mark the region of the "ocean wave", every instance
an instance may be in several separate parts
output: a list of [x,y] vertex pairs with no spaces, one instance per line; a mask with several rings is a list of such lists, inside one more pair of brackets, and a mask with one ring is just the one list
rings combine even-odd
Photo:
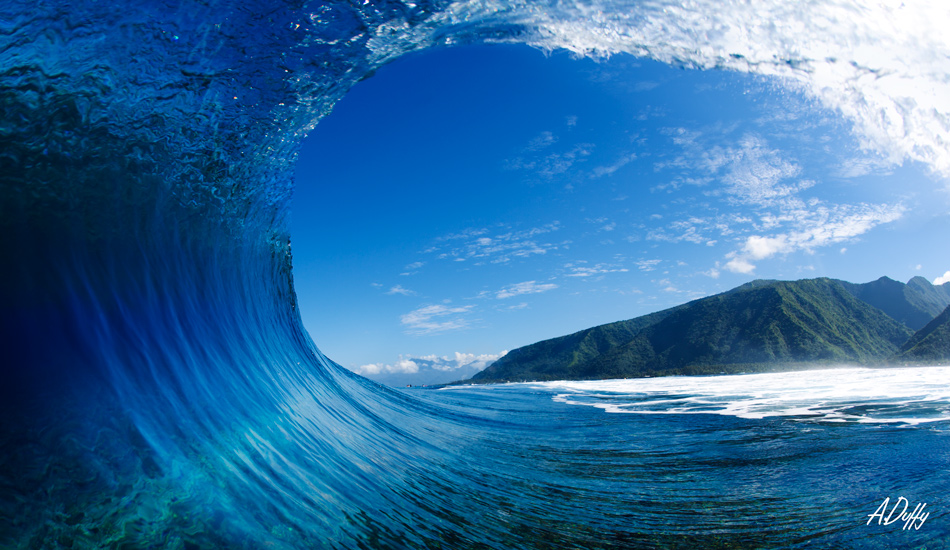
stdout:
[[[596,56],[625,52],[687,67],[749,71],[805,93],[853,121],[857,136],[892,161],[922,161],[939,174],[950,174],[950,76],[945,9],[937,2],[811,3],[629,2],[184,2],[13,2],[0,5],[0,330],[4,358],[0,399],[0,547],[298,547],[473,547],[622,547],[633,542],[662,545],[689,535],[673,519],[662,529],[634,533],[601,507],[579,512],[576,501],[595,501],[612,490],[568,471],[560,481],[537,479],[531,468],[557,473],[540,448],[523,456],[516,443],[527,437],[497,415],[468,406],[409,398],[348,373],[322,355],[301,326],[294,295],[288,218],[293,169],[302,139],[347,91],[381,65],[413,51],[456,44],[514,42]],[[752,540],[755,524],[735,526],[737,541]],[[763,535],[787,541],[784,528]],[[711,519],[704,536],[716,536]]]

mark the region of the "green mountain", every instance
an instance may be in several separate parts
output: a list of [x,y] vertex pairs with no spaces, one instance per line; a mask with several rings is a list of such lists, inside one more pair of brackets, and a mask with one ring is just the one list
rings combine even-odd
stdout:
[[754,281],[727,292],[635,319],[609,324],[523,347],[512,351],[472,378],[470,382],[570,379],[592,379],[679,374],[703,374],[783,369],[835,363],[870,364],[892,356],[913,332],[877,307],[860,300],[843,282],[822,278],[796,281]]
[[[535,380],[563,379],[564,373],[582,370],[601,354],[609,352],[630,341],[647,327],[660,321],[671,314],[687,306],[676,307],[629,320],[611,323],[587,329],[576,333],[539,342],[513,350],[481,372],[474,375],[471,380],[489,381],[508,380],[527,378]],[[491,375],[497,372],[504,372],[504,376],[496,377]]]
[[842,285],[857,298],[883,311],[915,331],[921,329],[950,304],[950,284],[935,286],[923,277],[914,277],[906,284],[882,276],[879,280],[861,284],[848,283],[841,280]]
[[907,282],[907,288],[913,290],[909,299],[919,307],[933,313],[934,316],[939,315],[950,303],[950,283],[945,283],[941,285],[933,285],[925,278],[918,276]]
[[944,311],[911,337],[901,348],[896,360],[923,362],[921,361],[950,361],[950,307],[947,307]]

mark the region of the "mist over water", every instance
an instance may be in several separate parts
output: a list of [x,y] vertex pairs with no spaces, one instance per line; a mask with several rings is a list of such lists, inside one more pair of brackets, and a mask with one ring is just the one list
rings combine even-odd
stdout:
[[[946,12],[937,2],[879,3],[869,7],[842,2],[729,4],[694,2],[497,3],[493,2],[351,3],[12,3],[0,7],[0,341],[4,353],[0,405],[0,548],[565,548],[806,546],[946,546],[947,447],[945,421],[914,426],[801,424],[784,419],[713,415],[612,415],[555,401],[549,390],[489,388],[422,394],[391,391],[347,372],[323,357],[300,324],[294,296],[287,217],[293,167],[301,139],[351,86],[386,62],[412,51],[451,44],[517,42],[593,55],[627,52],[683,66],[748,71],[775,77],[776,85],[801,88],[854,123],[856,135],[889,159],[923,161],[938,175],[950,172],[950,86]],[[929,502],[934,511],[924,528],[912,531],[864,525],[880,500],[900,494]],[[915,412],[905,403],[897,419],[944,415],[945,396]],[[931,391],[925,378],[896,399]]]

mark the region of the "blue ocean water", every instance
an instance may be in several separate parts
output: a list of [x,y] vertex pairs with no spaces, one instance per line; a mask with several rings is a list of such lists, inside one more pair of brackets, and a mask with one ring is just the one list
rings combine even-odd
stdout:
[[[796,12],[782,2],[724,5],[718,2],[265,2],[7,2],[0,4],[0,344],[0,548],[313,548],[946,547],[947,396],[927,393],[942,370],[923,375],[918,389],[886,402],[861,391],[827,423],[810,418],[819,404],[798,415],[723,415],[714,401],[738,403],[740,396],[680,389],[668,414],[610,414],[603,409],[630,411],[669,389],[521,386],[414,392],[390,390],[353,375],[323,356],[302,328],[295,301],[287,217],[296,153],[304,136],[350,87],[382,64],[414,50],[468,43],[520,42],[590,55],[627,52],[686,67],[754,71],[812,95],[850,119],[871,148],[947,171],[945,89],[944,46],[912,31],[935,17],[884,3],[875,10],[847,2],[814,2]],[[865,524],[882,500],[901,497],[927,504],[931,515],[920,529]],[[851,422],[888,407],[899,422]],[[871,65],[855,44],[873,46]],[[877,76],[880,64],[901,84]]]

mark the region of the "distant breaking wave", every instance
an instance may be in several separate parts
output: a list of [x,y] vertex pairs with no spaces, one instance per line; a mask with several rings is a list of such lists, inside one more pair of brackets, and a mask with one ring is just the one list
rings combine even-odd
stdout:
[[559,392],[553,399],[563,403],[592,406],[613,413],[654,414],[717,414],[749,419],[776,417],[819,422],[881,424],[915,424],[950,421],[950,367],[928,367],[882,369],[850,368],[797,372],[698,377],[652,378],[621,380],[541,383],[546,389]]
[[[0,6],[0,340],[4,356],[0,396],[0,547],[432,548],[520,548],[667,546],[693,536],[672,512],[661,527],[642,528],[604,509],[625,499],[599,486],[596,477],[548,462],[545,445],[521,449],[537,432],[470,404],[410,399],[346,372],[321,355],[301,326],[293,288],[288,213],[294,164],[302,139],[351,87],[379,67],[409,52],[455,44],[520,43],[597,57],[624,52],[690,68],[740,70],[771,77],[776,87],[803,91],[853,122],[855,135],[890,162],[922,161],[938,176],[950,175],[950,14],[941,2],[648,2],[134,2],[9,2]],[[752,522],[727,527],[736,544],[796,541],[787,525],[763,531]],[[719,525],[710,519],[699,536],[714,541]],[[747,513],[750,505],[737,498],[729,510]],[[535,478],[531,472],[547,472],[561,481]]]

